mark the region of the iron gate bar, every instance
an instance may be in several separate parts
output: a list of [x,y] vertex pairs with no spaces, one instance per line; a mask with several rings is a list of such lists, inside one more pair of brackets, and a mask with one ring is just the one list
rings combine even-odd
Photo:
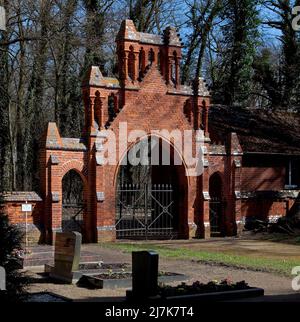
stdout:
[[[164,208],[168,208],[167,209],[172,205],[173,205],[174,202],[173,201],[168,205],[170,206],[165,207],[161,206],[163,209],[163,210],[156,218],[148,227],[148,228],[152,226],[163,214],[168,214],[173,220],[173,216],[166,210],[164,210]],[[155,198],[152,199],[156,200]],[[159,202],[158,203],[159,205]]]
[[[138,185],[129,185],[127,184],[122,186],[122,189],[120,189],[121,194],[121,198],[119,198],[120,204],[120,212],[119,214],[120,218],[116,226],[116,227],[121,226],[125,228],[121,230],[123,231],[135,231],[137,232],[145,229],[145,225],[144,224],[137,216],[138,215],[139,217],[140,210],[138,214],[136,214],[136,206],[139,201],[143,199],[144,195],[144,190],[136,200],[136,194],[137,192],[141,192],[141,190]],[[125,201],[132,200],[134,200],[133,204],[129,203],[129,207],[125,205],[123,200],[121,201],[122,196]],[[130,218],[134,226],[129,229],[127,229],[127,223]],[[122,210],[121,206],[123,206],[127,212],[123,217],[122,215]]]
[[[212,200],[210,202],[210,219],[211,233],[216,235],[221,234],[221,224],[222,206],[222,202],[217,198],[212,198]],[[217,209],[214,208],[218,207],[217,208]]]
[[116,229],[118,238],[127,238],[138,237],[147,238],[152,236],[172,238],[175,233],[173,225],[173,221],[174,217],[172,212],[174,207],[173,192],[172,186],[169,184],[143,184],[139,185],[133,184],[122,184],[118,186],[117,193],[117,208]]
[[[83,216],[85,208],[85,204],[76,204],[66,203],[62,205],[63,214],[62,212],[62,219],[63,227],[62,227],[64,231],[71,231],[73,230],[81,232],[83,228],[83,225],[79,222],[83,220]],[[78,211],[74,213],[69,210],[72,209],[78,209]],[[77,219],[79,215],[82,215],[82,219],[80,220]],[[65,221],[66,213],[69,214],[67,221],[66,219]],[[74,223],[77,227],[77,230],[74,225]]]
[[[134,213],[132,216],[143,225],[143,224],[135,215]],[[117,224],[125,218],[123,217],[121,217],[117,223],[115,224]],[[129,209],[129,207],[126,207],[122,202],[122,206],[123,205],[125,209]]]
[[[128,210],[130,214],[130,210],[134,212],[133,213],[132,216],[136,218],[135,219],[139,222],[141,222],[139,223],[143,226],[145,225],[137,218],[135,216],[134,209],[135,211],[134,207],[141,198],[142,200],[143,194],[141,194],[141,196],[136,200],[135,201],[131,207],[130,209],[130,207],[125,205],[124,202],[123,202],[119,199],[120,204],[126,209],[128,209]],[[134,189],[126,189],[124,190],[120,190],[123,192],[135,192],[140,190]],[[120,218],[118,222],[117,221],[116,225],[123,220],[122,216],[120,216]]]

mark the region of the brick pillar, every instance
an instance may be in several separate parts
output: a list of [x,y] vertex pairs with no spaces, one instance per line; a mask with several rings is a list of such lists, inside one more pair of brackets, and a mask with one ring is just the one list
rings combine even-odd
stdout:
[[89,121],[90,123],[89,116],[89,109],[90,101],[89,94],[85,89],[83,92],[84,114],[84,120],[83,137],[84,137],[88,134],[89,128]]
[[203,179],[203,212],[204,232],[204,238],[210,238],[211,233],[210,226],[210,205],[209,186],[209,172],[207,167],[205,170],[204,168]]
[[146,68],[146,56],[144,48],[141,53],[141,72],[144,73]]
[[208,200],[204,200],[203,208],[204,216],[204,237],[205,239],[209,239],[211,236],[210,218],[209,211],[210,213],[210,201]]
[[46,184],[47,188],[45,196],[46,202],[45,200],[46,205],[44,221],[45,227],[45,241],[47,244],[51,244],[52,238],[52,205],[51,186],[51,165],[49,165],[48,164],[46,172],[47,170]]
[[125,51],[124,54],[124,79],[127,80],[128,78],[128,65],[129,51]]
[[87,234],[86,238],[88,242],[95,242],[97,234],[96,229],[96,225],[95,202],[96,197],[95,188],[95,147],[96,137],[94,133],[91,133],[88,138],[88,146],[87,159],[88,175],[87,186],[88,184],[87,203],[87,217],[88,215],[87,224]]
[[139,76],[139,52],[134,52],[134,77],[133,81],[136,82]]
[[[203,111],[203,105],[201,104],[202,105],[198,105],[198,120],[199,128],[202,128],[203,130],[203,120],[201,111]],[[205,133],[204,134],[205,136]]]
[[105,97],[100,97],[100,95],[97,99],[97,109],[99,124],[99,130],[102,130],[104,127],[104,105]]
[[244,218],[242,218],[241,207],[242,203],[239,195],[235,195],[236,193],[239,194],[241,190],[241,169],[242,171],[241,164],[241,158],[234,160],[234,164],[233,168],[234,174],[233,172],[233,177],[234,183],[233,181],[234,189],[234,203],[235,217],[237,232],[236,230],[237,235],[241,235],[242,232],[244,228]]
[[197,103],[195,110],[195,129],[200,129],[201,127],[201,105],[200,107]]
[[[193,176],[191,176],[186,178],[189,184],[187,185],[188,193],[188,236],[191,240],[191,238],[195,238],[197,235],[197,233],[198,217],[196,221],[196,218],[194,217],[199,215],[195,212],[198,207],[195,207],[195,201],[197,189],[197,177]],[[186,236],[183,237],[186,238]]]
[[202,119],[204,130],[204,135],[207,136],[208,136],[209,132],[208,134],[208,107],[205,101],[203,101],[203,121]]
[[95,190],[96,199],[95,208],[96,220],[97,238],[97,242],[114,241],[116,236],[115,229],[115,193],[112,182],[106,186],[106,181],[105,174],[108,169],[111,165],[104,165],[104,162],[102,152],[102,147],[107,137],[102,137],[97,140],[98,150],[96,153],[95,185]]
[[57,232],[61,232],[62,230],[62,178],[60,175],[59,167],[55,165],[51,165],[51,169],[50,186],[51,184],[49,200],[50,204],[51,220],[50,234],[49,238],[49,242],[52,242],[52,245],[55,241],[55,236]]
[[94,115],[95,101],[96,97],[94,96],[90,96],[90,114],[89,112],[90,116],[89,114],[90,118],[90,127],[94,128],[92,127],[94,127],[95,115]]
[[170,84],[171,83],[172,73],[172,69],[173,57],[171,56],[169,57],[168,58],[168,63],[167,61],[168,66],[167,71],[167,84]]
[[161,74],[163,77],[165,81],[167,81],[166,70],[167,63],[166,60],[167,54],[166,50],[161,50],[160,53],[160,70]]
[[115,95],[113,95],[114,103],[114,111],[116,115],[120,112],[120,109],[118,97]]
[[175,86],[177,89],[180,85],[180,69],[179,58],[177,58],[175,63],[176,71],[176,82]]

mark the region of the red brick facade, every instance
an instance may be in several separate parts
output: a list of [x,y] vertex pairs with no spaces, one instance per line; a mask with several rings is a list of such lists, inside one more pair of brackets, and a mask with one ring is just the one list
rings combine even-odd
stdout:
[[[45,203],[45,217],[46,241],[51,241],[53,234],[61,229],[62,207],[62,178],[70,170],[76,170],[81,176],[86,187],[84,196],[87,207],[84,216],[84,238],[87,242],[115,240],[116,182],[119,166],[103,165],[96,155],[101,147],[101,139],[98,131],[105,127],[113,131],[119,137],[119,124],[127,122],[127,131],[142,130],[149,134],[153,130],[196,130],[200,125],[206,128],[207,124],[206,117],[209,106],[209,94],[204,84],[200,84],[199,95],[194,96],[192,88],[180,85],[179,78],[179,67],[181,56],[181,42],[175,30],[170,28],[165,31],[163,39],[158,36],[140,33],[136,31],[132,21],[125,21],[122,26],[118,35],[117,40],[119,63],[119,78],[115,79],[103,77],[98,67],[92,67],[83,84],[83,96],[85,108],[85,126],[82,141],[61,138],[55,124],[50,123],[47,131],[45,148],[42,152],[41,160],[43,196]],[[200,234],[204,234],[203,219],[198,218],[196,211],[195,202],[196,197],[200,192],[197,188],[197,178],[184,175],[187,170],[182,166],[179,185],[185,187],[186,200],[182,202],[180,238],[188,238],[196,233],[195,221],[199,222]],[[108,103],[113,98],[115,117],[112,121],[109,114]],[[99,195],[105,196],[103,201],[98,199]],[[129,148],[133,146],[137,142],[130,142]],[[119,151],[117,145],[117,156]]]
[[[27,239],[30,244],[34,244],[38,243],[43,242],[43,219],[42,214],[44,210],[43,203],[42,199],[34,192],[12,192],[8,193],[3,193],[1,196],[3,200],[3,204],[0,204],[0,212],[7,215],[11,223],[16,225],[25,231],[26,217],[27,215]],[[22,204],[25,204],[26,202],[32,205],[32,212],[26,213],[22,211]]]
[[242,186],[244,191],[256,191],[277,190],[283,190],[285,186],[285,171],[286,171],[285,167],[243,167],[242,172]]
[[[84,201],[85,205],[83,234],[85,242],[94,242],[111,241],[115,239],[116,187],[119,165],[104,165],[98,155],[106,139],[99,137],[99,131],[105,128],[112,130],[119,137],[119,124],[127,121],[127,130],[142,130],[149,134],[151,130],[193,130],[193,149],[196,145],[196,130],[202,129],[205,135],[203,144],[204,168],[203,175],[196,177],[187,175],[189,169],[184,165],[178,168],[178,184],[183,190],[184,197],[179,204],[180,222],[179,238],[211,237],[211,209],[216,206],[221,218],[221,236],[236,236],[246,216],[264,217],[285,215],[292,204],[291,198],[287,198],[257,201],[255,196],[251,199],[247,193],[259,190],[282,190],[284,183],[285,169],[278,167],[271,168],[243,167],[243,152],[237,135],[233,132],[223,139],[225,143],[219,144],[214,133],[209,133],[208,121],[210,97],[203,80],[199,79],[198,93],[191,87],[180,84],[181,41],[175,29],[168,28],[162,37],[137,32],[131,20],[125,20],[122,25],[117,40],[119,78],[104,78],[98,67],[92,67],[83,83],[83,98],[85,110],[85,124],[82,139],[62,138],[55,123],[49,123],[40,159],[43,208],[40,212],[38,221],[42,223],[41,238],[44,242],[52,242],[56,232],[62,230],[62,179],[70,170],[74,170],[81,176],[84,187]],[[17,210],[7,209],[12,222],[21,220]],[[109,106],[112,102],[114,117],[109,114]],[[131,148],[137,141],[129,143]],[[184,161],[184,155],[179,157]]]

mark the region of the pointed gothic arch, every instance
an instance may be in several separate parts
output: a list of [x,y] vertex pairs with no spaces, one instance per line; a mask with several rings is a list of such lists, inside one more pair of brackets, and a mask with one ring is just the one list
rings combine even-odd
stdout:
[[[150,154],[151,148],[150,139],[154,137],[159,147],[159,162],[155,165],[151,165],[150,158],[148,164],[138,164],[133,166],[126,162],[122,161],[117,169],[116,182],[116,224],[117,238],[172,238],[184,238],[188,230],[188,215],[187,211],[188,189],[188,180],[184,163],[178,165],[175,159],[179,159],[183,160],[171,143],[158,136],[147,136],[132,144],[123,158],[129,158],[129,154],[139,145],[145,144],[146,148]],[[165,147],[170,155],[170,165],[163,165],[162,160],[162,154]]]

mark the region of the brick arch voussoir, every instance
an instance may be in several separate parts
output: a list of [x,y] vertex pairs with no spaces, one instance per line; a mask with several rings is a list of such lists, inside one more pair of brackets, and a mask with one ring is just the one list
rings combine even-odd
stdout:
[[73,170],[77,172],[81,177],[84,183],[85,187],[87,186],[87,168],[84,163],[79,161],[73,160],[72,160],[63,164],[61,168],[61,180],[69,171]]
[[[155,136],[163,140],[172,147],[173,147],[175,151],[181,159],[183,163],[182,165],[184,168],[185,173],[187,173],[188,169],[188,164],[187,166],[186,161],[183,154],[180,153],[177,149],[175,145],[164,137],[165,136],[154,134],[149,132],[144,136],[139,138],[133,142],[129,143],[127,147],[126,151],[123,152],[118,164],[116,166],[114,170],[113,181],[113,185],[116,187],[118,175],[119,175],[120,167],[123,160],[131,149],[138,143],[144,139],[148,137]],[[187,176],[188,187],[191,183],[191,179]]]

